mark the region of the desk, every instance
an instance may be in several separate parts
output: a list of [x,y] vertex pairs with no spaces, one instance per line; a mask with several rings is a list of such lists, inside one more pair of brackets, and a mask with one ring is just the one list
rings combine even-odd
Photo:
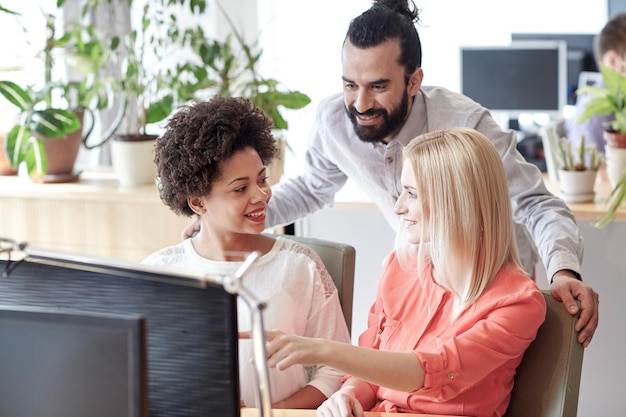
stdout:
[[[297,410],[277,409],[272,411],[272,417],[316,417],[316,410]],[[425,414],[404,414],[380,412],[365,412],[365,417],[396,417],[400,416],[413,417],[455,417],[453,416],[448,416]],[[259,411],[255,408],[241,408],[241,417],[259,417]]]

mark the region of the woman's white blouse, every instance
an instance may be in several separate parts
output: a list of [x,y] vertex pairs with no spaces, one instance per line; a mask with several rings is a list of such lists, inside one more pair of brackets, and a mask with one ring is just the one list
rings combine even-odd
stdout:
[[[328,339],[350,343],[350,338],[339,301],[336,287],[318,255],[311,249],[290,239],[278,237],[272,249],[255,261],[248,273],[244,277],[242,283],[257,299],[268,304],[263,314],[265,330],[281,330],[287,333],[303,336]],[[314,386],[328,397],[338,389],[342,373],[326,366],[308,367],[297,365],[282,371],[269,369],[270,385],[272,402],[280,401],[308,384]],[[147,257],[142,263],[151,265],[166,266],[225,275],[233,273],[241,266],[242,262],[211,261],[198,255],[189,238],[179,244],[162,249]],[[248,407],[256,407],[256,382],[252,360],[252,346],[250,340],[239,340],[239,367],[241,398]],[[239,331],[250,330],[251,314],[249,307],[243,300],[238,299],[238,321]]]

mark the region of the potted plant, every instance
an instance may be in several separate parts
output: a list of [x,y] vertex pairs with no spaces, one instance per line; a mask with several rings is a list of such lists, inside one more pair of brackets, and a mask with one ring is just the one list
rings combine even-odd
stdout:
[[[150,150],[157,134],[148,135],[147,125],[163,122],[177,107],[195,98],[206,98],[216,94],[245,97],[267,114],[274,122],[276,136],[282,146],[286,146],[286,142],[280,140],[288,126],[280,108],[299,109],[311,102],[310,97],[300,92],[287,89],[278,81],[261,75],[258,68],[262,53],[256,41],[248,44],[241,33],[237,30],[228,16],[224,14],[230,25],[232,32],[222,41],[210,38],[200,26],[184,27],[174,16],[175,11],[164,7],[163,3],[153,2],[143,8],[141,30],[137,31],[127,40],[125,70],[121,78],[121,90],[125,92],[126,114],[136,114],[136,119],[128,121],[127,129],[120,129],[112,138],[112,158],[114,162],[123,158],[138,161],[135,157],[128,157],[129,150],[120,150],[119,147],[142,146],[132,141],[147,139],[143,152]],[[173,67],[151,66],[146,59],[147,53],[158,62],[172,61],[163,58],[184,49],[190,52]],[[282,160],[270,168],[272,181],[276,183],[282,172]],[[191,1],[188,5],[190,12],[201,15],[206,5]],[[163,28],[161,38],[150,32],[156,28]],[[141,183],[153,178],[151,173],[145,175]],[[185,0],[178,0],[180,5],[185,5]]]
[[[45,14],[47,38],[44,46],[40,54],[44,64],[44,77],[42,86],[29,85],[21,86],[14,82],[7,80],[0,81],[0,94],[19,109],[19,119],[7,135],[5,149],[7,157],[12,167],[16,169],[24,162],[31,179],[42,182],[57,182],[74,180],[78,178],[72,171],[82,138],[83,114],[92,109],[102,109],[108,105],[107,87],[105,80],[96,76],[98,69],[106,59],[107,50],[89,27],[76,25],[59,36],[56,30],[56,18],[54,14]],[[83,77],[79,80],[63,81],[52,78],[53,67],[57,64],[53,55],[61,50],[65,63],[72,63],[71,67]],[[63,0],[59,0],[58,6],[63,5]]]
[[[155,0],[142,2],[129,1],[129,10],[140,12],[136,25],[131,27],[130,33],[122,36],[113,36],[111,58],[121,71],[116,76],[115,89],[118,93],[116,100],[119,104],[119,122],[105,136],[103,143],[111,138],[111,160],[121,185],[126,186],[140,185],[154,180],[156,169],[152,161],[152,148],[158,134],[158,129],[149,131],[150,127],[162,122],[180,105],[194,98],[197,91],[213,86],[213,81],[206,77],[206,69],[191,66],[189,61],[190,47],[187,42],[191,35],[200,29],[186,26],[178,16],[182,10],[196,18],[205,12],[207,4],[205,0]],[[102,2],[110,2],[110,0],[96,0],[91,2],[91,7],[96,7]]]
[[582,122],[595,115],[605,116],[614,115],[614,120],[607,125],[604,135],[606,141],[605,154],[607,174],[610,183],[613,188],[609,200],[609,207],[607,213],[602,219],[595,223],[595,227],[603,227],[608,223],[617,209],[623,203],[626,193],[626,75],[607,66],[601,65],[600,69],[602,76],[603,85],[595,86],[585,86],[579,90],[579,94],[589,94],[590,98],[579,121]]
[[603,162],[603,157],[596,149],[595,145],[587,146],[584,136],[582,136],[579,148],[573,148],[570,141],[565,138],[561,138],[558,142],[558,148],[556,152],[558,168],[558,174],[561,190],[561,196],[565,202],[582,202],[593,201],[594,197],[594,187],[598,170]]
[[214,85],[209,85],[208,89],[214,94],[220,94],[226,96],[238,96],[246,98],[263,111],[274,122],[274,135],[278,143],[280,152],[278,160],[269,167],[270,183],[277,183],[282,175],[285,150],[290,148],[284,134],[289,126],[282,113],[283,109],[295,110],[303,108],[311,102],[310,97],[302,92],[286,88],[282,83],[275,79],[262,76],[258,68],[263,51],[258,44],[258,38],[252,43],[246,42],[242,34],[235,26],[229,17],[222,11],[231,28],[231,33],[222,41],[207,38],[201,31],[195,32],[190,40],[193,49],[200,60],[200,65],[190,65],[190,69],[194,74],[200,69],[208,68],[207,77],[214,80]]
[[600,68],[603,84],[584,86],[577,91],[577,94],[588,94],[590,99],[585,106],[585,110],[579,119],[579,122],[583,122],[595,115],[606,116],[613,115],[615,119],[607,123],[605,138],[609,146],[618,147],[626,147],[626,75],[602,64]]

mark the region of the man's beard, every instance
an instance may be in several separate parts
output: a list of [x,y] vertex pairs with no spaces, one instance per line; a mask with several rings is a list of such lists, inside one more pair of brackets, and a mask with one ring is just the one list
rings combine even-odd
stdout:
[[[379,142],[384,143],[384,139],[399,129],[404,123],[407,113],[409,96],[407,92],[405,91],[402,99],[397,107],[393,108],[390,115],[385,108],[372,108],[361,114],[360,115],[354,106],[347,107],[346,111],[353,125],[354,131],[361,141],[371,143]],[[359,124],[357,120],[357,115],[371,117],[381,115],[383,119],[381,126],[364,126]]]

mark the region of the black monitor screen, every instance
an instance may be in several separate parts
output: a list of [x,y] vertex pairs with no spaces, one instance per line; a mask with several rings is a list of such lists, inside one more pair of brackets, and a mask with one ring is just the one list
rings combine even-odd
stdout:
[[504,111],[513,116],[520,113],[537,113],[542,112],[557,115],[562,111],[566,103],[565,76],[566,58],[565,44],[561,42],[530,42],[501,46],[477,47],[461,47],[461,88],[463,93],[493,111]]
[[581,34],[573,33],[569,34],[557,33],[512,33],[511,38],[512,42],[541,41],[562,41],[566,43],[567,51],[567,84],[568,104],[572,105],[575,104],[576,97],[575,92],[578,87],[580,72],[599,72],[594,53],[595,34]]
[[10,417],[31,417],[35,416],[58,417],[84,416],[95,417],[147,417],[145,342],[145,320],[142,316],[87,313],[45,308],[0,306],[0,415]]
[[[34,259],[30,256],[20,263],[12,261],[8,278],[0,278],[0,304],[11,306],[24,306],[75,310],[83,312],[111,314],[133,314],[145,317],[147,334],[148,390],[149,417],[204,417],[210,415],[229,417],[239,417],[239,400],[236,296],[227,292],[220,284],[198,276],[174,273],[145,266],[135,263],[40,251]],[[0,261],[0,272],[5,270],[7,261]],[[64,383],[63,374],[59,374],[58,384]]]

